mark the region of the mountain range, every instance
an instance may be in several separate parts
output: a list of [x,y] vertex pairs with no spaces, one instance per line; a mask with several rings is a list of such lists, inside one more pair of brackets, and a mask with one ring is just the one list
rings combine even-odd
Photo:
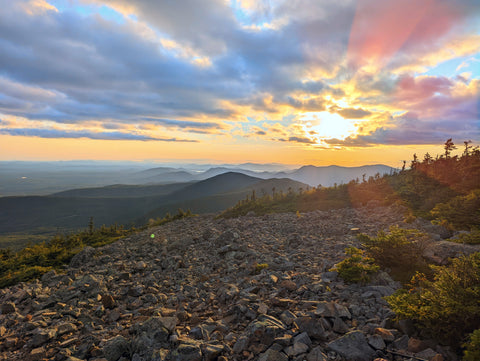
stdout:
[[[327,186],[344,183],[354,179],[392,172],[393,168],[383,165],[371,165],[351,168],[336,166],[321,167],[307,166],[292,170],[275,171],[279,166],[263,167],[270,170],[261,171],[261,166],[254,167],[248,163],[244,168],[223,166],[201,170],[172,167],[155,167],[143,169],[139,165],[123,167],[116,165],[88,167],[84,164],[57,169],[50,164],[43,167],[31,167],[29,172],[16,164],[16,168],[11,165],[0,176],[1,191],[5,193],[22,194],[29,189],[33,195],[37,189],[37,195],[0,196],[0,234],[23,233],[21,234],[66,232],[85,229],[91,216],[97,225],[123,224],[128,225],[143,225],[151,218],[163,217],[167,212],[174,213],[180,208],[189,209],[195,213],[205,213],[218,212],[232,206],[255,191],[257,195],[271,194],[272,190],[287,192],[290,188],[295,191],[318,185]],[[27,184],[20,193],[23,181]],[[56,192],[43,193],[56,188]],[[113,181],[122,180],[121,184]]]

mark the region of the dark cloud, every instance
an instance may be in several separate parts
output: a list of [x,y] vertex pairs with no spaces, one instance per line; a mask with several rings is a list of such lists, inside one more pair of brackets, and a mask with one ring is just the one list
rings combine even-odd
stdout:
[[170,119],[143,118],[142,120],[162,125],[166,127],[184,128],[193,129],[216,129],[221,130],[226,128],[226,126],[222,124],[215,122],[210,122],[190,121]]
[[151,141],[174,142],[198,142],[195,140],[191,140],[171,138],[157,138],[138,134],[119,132],[103,132],[79,131],[69,131],[53,129],[23,128],[0,128],[0,133],[15,136],[22,136],[46,138],[85,138],[99,140],[130,140]]
[[277,139],[278,141],[285,142],[293,142],[307,144],[315,144],[316,142],[308,138],[304,137],[290,136],[292,137],[287,138],[283,138]]
[[372,114],[371,112],[360,108],[345,108],[335,111],[345,119],[361,119],[366,117]]

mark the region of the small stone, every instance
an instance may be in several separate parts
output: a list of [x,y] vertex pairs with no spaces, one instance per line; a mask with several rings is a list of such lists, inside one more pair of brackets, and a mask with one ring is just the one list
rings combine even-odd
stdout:
[[303,343],[309,346],[312,345],[312,342],[309,336],[306,332],[304,332],[294,337],[294,343]]
[[16,312],[16,308],[14,303],[12,302],[6,302],[2,304],[0,310],[2,315],[3,314],[10,314]]
[[394,336],[391,331],[388,330],[384,328],[377,328],[374,330],[374,334],[379,335],[383,340],[387,342],[391,342],[395,340]]
[[277,351],[273,349],[268,349],[267,351],[261,354],[258,360],[259,361],[288,361],[288,357],[284,353]]
[[117,361],[122,355],[128,351],[129,345],[128,341],[122,336],[120,335],[108,340],[104,345],[103,350],[105,358],[109,361]]
[[69,333],[71,333],[77,330],[77,328],[74,324],[70,323],[62,323],[57,326],[57,336],[60,336]]
[[338,333],[343,334],[347,333],[349,331],[349,327],[348,326],[340,317],[336,317],[334,321],[333,330],[334,331]]
[[18,342],[18,339],[15,337],[8,337],[2,341],[3,346],[7,349],[10,349],[15,348]]
[[328,358],[326,354],[325,354],[320,346],[318,346],[316,347],[310,351],[306,357],[306,360],[309,361],[328,361]]
[[408,341],[408,351],[410,352],[417,353],[422,351],[428,348],[428,345],[424,342],[423,341],[412,337]]
[[294,291],[298,288],[297,287],[296,283],[290,280],[283,280],[279,285],[280,287],[285,289],[289,291]]
[[421,358],[430,360],[438,355],[439,354],[430,348],[428,348],[424,350],[415,354],[415,356]]
[[233,351],[235,354],[239,354],[243,351],[247,349],[249,341],[247,337],[243,336],[241,336],[236,342],[233,347]]
[[174,351],[172,359],[174,361],[201,361],[202,359],[202,354],[200,349],[197,345],[191,344],[182,344]]
[[367,337],[370,346],[377,350],[383,350],[386,346],[386,345],[384,341],[380,335],[372,335]]
[[205,360],[206,361],[212,361],[218,358],[219,355],[223,352],[224,348],[222,345],[216,345],[208,344],[204,347],[203,352],[203,353]]
[[208,341],[209,339],[209,334],[207,330],[202,326],[198,326],[193,328],[192,328],[189,333],[189,336],[197,340],[203,340]]
[[401,350],[407,350],[408,348],[408,344],[409,338],[407,335],[403,335],[403,336],[394,341],[393,345],[396,349]]
[[56,334],[56,330],[38,330],[30,339],[28,342],[30,347],[37,348],[48,342],[50,340],[54,338]]
[[115,306],[115,301],[112,295],[108,294],[106,294],[102,296],[101,300],[104,308],[107,309],[113,309]]
[[310,338],[325,340],[326,336],[325,330],[323,324],[320,319],[313,318],[308,316],[304,316],[296,318],[294,322],[300,330],[302,332],[306,332]]
[[328,349],[332,350],[339,354],[343,357],[348,361],[369,361],[375,356],[375,352],[369,345],[365,336],[362,332],[358,331],[352,331],[341,337],[331,342],[327,345]]
[[31,361],[40,360],[44,358],[46,354],[45,350],[43,347],[39,347],[32,350],[31,351],[28,358],[28,361]]
[[286,325],[291,325],[293,322],[297,317],[295,314],[290,311],[287,310],[281,313],[280,318]]
[[258,308],[258,313],[263,314],[267,314],[268,310],[268,306],[266,304],[262,303],[261,303]]
[[294,345],[286,348],[285,351],[288,356],[296,356],[300,354],[308,352],[309,346],[303,343],[299,342],[296,343],[294,343]]

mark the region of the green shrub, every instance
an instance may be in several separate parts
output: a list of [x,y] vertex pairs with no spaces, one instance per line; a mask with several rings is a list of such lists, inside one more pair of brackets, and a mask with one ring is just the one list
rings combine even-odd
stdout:
[[464,354],[463,361],[476,361],[480,360],[480,329],[476,329],[469,337],[469,341],[464,344],[463,346],[465,349]]
[[338,272],[339,276],[347,282],[352,283],[366,283],[370,280],[370,276],[379,270],[379,266],[374,263],[374,259],[365,255],[363,250],[354,247],[350,247],[345,250],[345,253],[350,256],[337,264],[332,270]]
[[412,229],[403,229],[396,226],[391,226],[388,233],[382,231],[378,232],[377,237],[371,237],[362,233],[357,237],[370,257],[374,258],[375,262],[383,269],[389,269],[392,277],[404,283],[408,282],[416,272],[431,273],[430,268],[422,256],[424,246],[427,236],[419,231]]
[[477,229],[472,229],[471,232],[467,233],[462,233],[460,234],[455,238],[451,240],[457,243],[474,244],[480,244],[480,229],[476,228]]
[[445,203],[439,203],[430,212],[433,217],[440,221],[445,221],[447,222],[456,229],[469,229],[480,224],[480,189],[477,189],[464,196],[458,196]]
[[435,276],[433,281],[417,277],[413,281],[408,290],[402,289],[386,298],[392,309],[397,315],[397,319],[411,319],[423,332],[425,337],[433,337],[442,342],[458,348],[467,334],[477,329],[480,322],[480,251],[467,257],[463,256],[453,260],[449,266],[434,266]]
[[255,267],[255,274],[259,274],[263,269],[266,269],[270,266],[266,263],[257,263]]

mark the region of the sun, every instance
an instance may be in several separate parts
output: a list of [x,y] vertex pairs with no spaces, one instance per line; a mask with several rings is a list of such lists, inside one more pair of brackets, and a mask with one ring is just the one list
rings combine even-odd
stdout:
[[322,112],[308,112],[304,113],[300,116],[300,120],[302,121],[305,133],[314,138],[319,142],[323,140],[336,138],[335,139],[343,140],[348,137],[356,134],[356,121],[345,119],[340,115],[324,111]]

